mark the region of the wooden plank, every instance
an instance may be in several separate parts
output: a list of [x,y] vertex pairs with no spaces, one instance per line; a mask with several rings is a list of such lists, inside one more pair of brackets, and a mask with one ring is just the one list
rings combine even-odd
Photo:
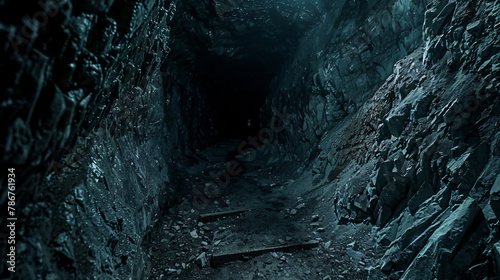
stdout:
[[199,221],[203,222],[203,223],[215,221],[218,219],[225,218],[230,216],[234,216],[245,212],[251,211],[254,209],[244,209],[242,210],[233,210],[229,211],[212,213],[200,214],[199,219]]
[[307,249],[311,249],[319,245],[319,241],[310,241],[310,242],[298,244],[278,246],[265,248],[251,250],[233,253],[221,254],[214,254],[211,258],[211,266],[214,267],[219,266],[223,264],[231,261],[240,260],[244,260],[249,258],[254,257],[267,253],[280,251],[281,252],[288,252]]

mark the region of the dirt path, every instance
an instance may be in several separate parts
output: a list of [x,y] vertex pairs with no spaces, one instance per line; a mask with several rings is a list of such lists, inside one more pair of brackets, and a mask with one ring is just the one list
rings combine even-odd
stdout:
[[[367,279],[371,269],[374,254],[373,243],[373,234],[370,226],[360,225],[337,226],[330,201],[317,193],[311,193],[304,197],[295,194],[311,189],[308,176],[294,177],[296,168],[290,163],[279,166],[266,165],[262,158],[245,164],[243,173],[238,176],[231,177],[230,184],[222,189],[223,194],[205,201],[206,207],[198,212],[191,213],[171,210],[163,216],[144,245],[150,251],[151,275],[148,279],[318,279]],[[211,171],[218,173],[232,157],[237,142],[231,141],[199,153],[200,163],[185,170],[187,174],[183,181],[202,190],[204,185],[213,180],[209,175]],[[272,248],[276,248],[271,252],[249,255],[241,254],[233,255],[234,261],[222,262],[224,254]],[[228,215],[218,219],[211,219],[206,213],[218,213],[242,209],[242,213]],[[181,209],[193,209],[193,200],[196,195],[194,192],[183,200]],[[302,244],[313,244],[311,248],[300,250],[282,250],[285,246],[296,245],[300,248]]]

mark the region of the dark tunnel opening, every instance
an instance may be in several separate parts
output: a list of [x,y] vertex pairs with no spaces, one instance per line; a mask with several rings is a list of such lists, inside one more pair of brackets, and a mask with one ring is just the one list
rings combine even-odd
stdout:
[[[269,91],[269,84],[274,75],[273,63],[264,64],[264,62],[258,61],[231,61],[213,57],[209,57],[200,62],[207,68],[200,73],[199,79],[206,96],[207,103],[214,113],[215,122],[217,125],[217,141],[221,141],[236,137],[245,137],[258,132],[260,121],[259,116],[259,112]],[[209,69],[213,69],[211,73]]]
[[[283,65],[292,58],[300,40],[307,30],[320,20],[318,7],[305,2],[303,8],[297,2],[278,5],[265,1],[241,2],[237,5],[214,6],[218,1],[203,2],[204,10],[188,4],[180,6],[179,11],[173,19],[171,50],[164,65],[177,65],[182,73],[189,77],[185,82],[193,82],[198,87],[194,90],[199,92],[198,99],[206,103],[204,118],[211,121],[204,123],[210,126],[208,134],[213,133],[215,137],[212,144],[233,138],[247,138],[247,136],[256,134],[265,120],[260,119],[260,111],[270,91],[270,84],[282,69]],[[289,15],[296,14],[292,19]]]

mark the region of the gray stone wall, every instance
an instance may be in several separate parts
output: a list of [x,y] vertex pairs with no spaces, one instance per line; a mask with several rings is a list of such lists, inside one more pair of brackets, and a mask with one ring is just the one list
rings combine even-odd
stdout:
[[323,25],[331,27],[333,21],[342,27],[337,30],[319,25],[303,43],[294,59],[274,84],[274,94],[269,97],[262,115],[269,115],[272,108],[285,108],[297,117],[291,121],[286,136],[276,143],[272,154],[280,156],[296,151],[295,160],[304,160],[303,172],[310,172],[314,178],[312,187],[321,187],[334,194],[335,214],[341,223],[372,223],[379,228],[380,268],[393,279],[451,279],[463,277],[474,279],[493,277],[499,224],[497,192],[494,183],[500,170],[498,152],[499,84],[498,80],[499,38],[498,30],[500,5],[498,1],[442,1],[420,1],[384,1],[379,5],[363,1],[365,9],[345,3],[344,10]]
[[336,1],[330,4],[331,8],[319,24],[306,34],[292,58],[273,82],[270,96],[263,111],[263,117],[272,115],[272,108],[286,107],[297,115],[291,123],[287,134],[281,139],[289,139],[290,150],[298,151],[297,155],[302,159],[313,153],[320,138],[325,132],[330,130],[348,115],[356,111],[376,90],[392,72],[394,63],[416,49],[422,43],[422,24],[424,19],[425,1]]
[[[3,121],[1,147],[2,151],[1,168],[16,167],[17,185],[16,193],[17,225],[17,256],[16,279],[140,279],[146,275],[143,250],[141,243],[160,210],[175,201],[178,190],[169,175],[172,166],[182,161],[180,155],[207,144],[202,141],[195,141],[193,129],[203,125],[191,121],[204,112],[202,101],[191,104],[190,96],[198,94],[195,87],[185,83],[182,91],[164,84],[162,80],[175,79],[179,72],[162,70],[161,66],[169,51],[170,23],[176,10],[176,1],[90,1],[79,3],[60,0],[56,1],[42,1],[21,7],[10,2],[1,4],[2,21],[0,31],[3,36],[1,70],[4,78],[0,117]],[[9,278],[6,263],[1,263],[0,276]],[[2,190],[1,207],[6,209],[6,191]],[[6,242],[2,242],[1,252],[6,252]],[[210,133],[206,132],[205,139],[210,139]],[[6,217],[2,216],[2,228]]]

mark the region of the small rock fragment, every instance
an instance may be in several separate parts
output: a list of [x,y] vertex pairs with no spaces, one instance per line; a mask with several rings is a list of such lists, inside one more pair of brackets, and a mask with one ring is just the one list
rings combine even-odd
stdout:
[[205,252],[203,252],[196,258],[195,263],[201,268],[203,268],[207,266],[208,264],[208,260]]
[[177,270],[175,269],[170,268],[166,270],[166,274],[168,275],[172,275],[176,274]]

